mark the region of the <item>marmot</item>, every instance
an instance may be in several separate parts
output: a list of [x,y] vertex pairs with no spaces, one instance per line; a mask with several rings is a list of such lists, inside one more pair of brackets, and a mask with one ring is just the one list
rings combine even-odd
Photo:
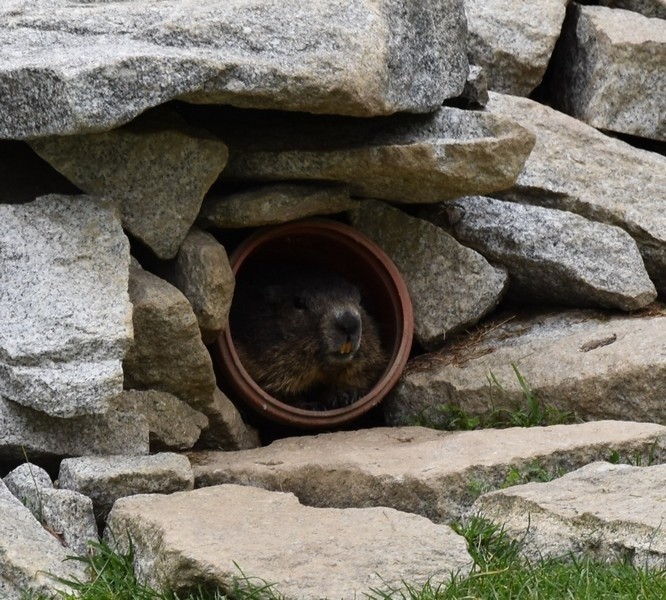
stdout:
[[387,354],[382,347],[377,325],[361,305],[361,294],[357,287],[334,272],[306,266],[271,266],[240,272],[230,314],[230,330],[240,361],[252,379],[269,394],[283,402],[310,410],[328,410],[350,405],[368,392],[381,376],[388,362]]

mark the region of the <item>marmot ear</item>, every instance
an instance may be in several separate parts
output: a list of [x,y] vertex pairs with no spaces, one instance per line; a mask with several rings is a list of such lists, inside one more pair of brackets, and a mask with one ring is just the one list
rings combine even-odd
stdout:
[[277,304],[281,302],[284,298],[285,294],[284,287],[278,284],[274,284],[264,287],[262,290],[262,294],[266,302],[270,304]]

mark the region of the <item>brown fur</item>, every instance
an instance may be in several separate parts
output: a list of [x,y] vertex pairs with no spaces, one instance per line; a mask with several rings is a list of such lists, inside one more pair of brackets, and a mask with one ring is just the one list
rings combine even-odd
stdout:
[[231,336],[241,362],[252,379],[267,392],[279,400],[308,409],[325,410],[349,405],[367,393],[380,378],[388,362],[387,355],[382,347],[377,326],[362,306],[358,288],[332,272],[306,267],[271,267],[245,272],[238,280],[230,317]]

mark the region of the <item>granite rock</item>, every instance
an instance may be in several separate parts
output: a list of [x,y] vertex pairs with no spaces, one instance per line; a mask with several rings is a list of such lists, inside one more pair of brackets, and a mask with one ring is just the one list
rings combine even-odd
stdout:
[[122,390],[122,360],[132,340],[132,309],[128,295],[129,245],[113,205],[91,197],[48,195],[26,204],[0,205],[0,310],[3,324],[0,330],[0,396],[57,417],[68,417],[105,412],[110,399]]

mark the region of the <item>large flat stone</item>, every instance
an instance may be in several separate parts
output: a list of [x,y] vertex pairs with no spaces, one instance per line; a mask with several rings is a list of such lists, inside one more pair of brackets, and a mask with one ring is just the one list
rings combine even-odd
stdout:
[[595,6],[572,5],[564,25],[562,34],[552,61],[553,79],[550,86],[554,106],[575,117],[597,128],[664,141],[666,137],[666,109],[664,103],[666,88],[666,22],[662,19],[651,19],[631,11]]
[[358,203],[350,198],[348,189],[343,186],[337,186],[279,183],[271,185],[263,186],[228,194],[215,193],[208,196],[204,201],[198,221],[205,227],[223,229],[253,227],[276,224],[308,217],[343,212],[355,208]]
[[132,307],[128,297],[129,243],[123,232],[116,209],[110,204],[88,196],[75,197],[50,195],[26,204],[0,206],[0,312],[2,319],[0,330],[0,396],[57,417],[68,417],[105,411],[111,398],[122,390],[122,360],[132,340]]
[[636,243],[627,232],[618,227],[593,221],[570,212],[497,200],[485,197],[466,197],[444,208],[457,239],[476,250],[493,263],[503,265],[509,273],[509,293],[523,302],[547,304],[554,303],[578,307],[601,306],[629,311],[644,307],[656,298],[657,293],[646,271]]
[[526,97],[541,81],[560,33],[568,0],[464,0],[469,28],[468,54],[472,63],[483,67],[487,77],[489,87],[496,91]]
[[4,483],[0,481],[0,562],[0,596],[5,600],[24,600],[26,593],[44,594],[51,598],[55,590],[73,592],[67,586],[57,581],[54,577],[87,580],[83,564],[66,559],[72,552],[63,546],[54,536],[43,528],[28,509],[8,491]]
[[[526,405],[523,388],[513,369],[514,364],[541,404],[574,414],[580,419],[611,419],[653,422],[665,422],[666,414],[663,392],[663,382],[666,375],[666,315],[624,316],[589,310],[572,310],[558,313],[538,312],[521,316],[506,314],[455,340],[436,354],[422,357],[412,363],[403,379],[384,403],[387,419],[392,424],[430,423],[440,425],[441,409],[448,406],[461,407],[468,415],[488,415],[499,409],[515,410]],[[495,377],[503,389],[489,383],[490,373]]]
[[352,224],[375,242],[388,254],[404,277],[414,308],[415,337],[423,348],[432,349],[442,345],[447,334],[475,323],[494,308],[502,297],[508,282],[506,272],[489,264],[480,254],[458,243],[451,235],[429,222],[410,216],[398,209],[377,201],[364,200],[358,209],[350,213]]
[[4,50],[0,64],[0,88],[6,91],[0,102],[0,137],[19,138],[107,130],[127,122],[143,111],[172,99],[250,107],[367,116],[405,111],[424,112],[436,109],[444,99],[459,95],[468,72],[465,51],[466,25],[462,0],[443,3],[430,0],[415,5],[405,0],[352,0],[342,5],[336,1],[305,3],[300,0],[204,0],[194,3],[185,0],[71,3],[67,0],[11,0],[1,4],[0,19]]
[[438,525],[418,515],[402,513],[387,507],[339,510],[302,506],[293,495],[233,485],[225,485],[169,495],[144,495],[118,500],[109,518],[108,528],[126,549],[130,536],[135,550],[135,566],[141,580],[155,586],[166,583],[178,590],[200,584],[233,588],[234,580],[244,576],[269,582],[284,599],[307,600],[361,597],[372,589],[402,588],[406,582],[417,587],[430,579],[448,581],[451,572],[468,570],[471,566],[464,540],[445,525]]
[[279,181],[312,180],[346,184],[353,196],[391,200],[408,203],[432,202],[510,188],[518,176],[533,145],[533,136],[509,118],[496,118],[486,113],[443,107],[428,115],[398,115],[374,119],[360,119],[203,108],[189,110],[189,118],[223,137],[230,149],[230,158],[221,180]]
[[574,469],[595,460],[609,459],[614,452],[624,460],[650,456],[659,462],[666,454],[666,427],[655,424],[605,421],[573,425],[460,432],[444,432],[418,427],[380,428],[282,439],[263,448],[236,452],[203,452],[190,454],[197,487],[229,483],[235,483],[292,492],[305,504],[313,506],[354,507],[385,506],[426,516],[436,522],[448,522],[461,516],[477,497],[480,489],[495,489],[505,484],[510,470],[525,468],[536,463],[551,474]]
[[637,149],[621,141],[609,137],[577,120],[531,100],[491,93],[487,108],[490,112],[513,118],[536,135],[536,144],[514,186],[500,196],[507,199],[571,211],[594,220],[620,226],[630,233],[638,243],[647,270],[660,293],[666,293],[666,213],[663,208],[666,185],[666,158],[658,154]]
[[472,510],[502,525],[509,536],[524,541],[523,552],[532,558],[586,554],[600,560],[612,561],[622,557],[640,568],[649,567],[663,569],[666,565],[666,533],[663,527],[666,516],[666,464],[642,467],[596,462],[553,481],[545,483],[531,483],[493,492],[479,497]]
[[167,111],[156,111],[139,119],[125,127],[108,132],[83,135],[55,136],[33,140],[30,145],[40,156],[85,192],[113,199],[120,207],[123,226],[134,236],[149,246],[159,258],[169,259],[174,257],[198,214],[204,195],[226,165],[227,149],[224,143],[204,131],[188,128]]

